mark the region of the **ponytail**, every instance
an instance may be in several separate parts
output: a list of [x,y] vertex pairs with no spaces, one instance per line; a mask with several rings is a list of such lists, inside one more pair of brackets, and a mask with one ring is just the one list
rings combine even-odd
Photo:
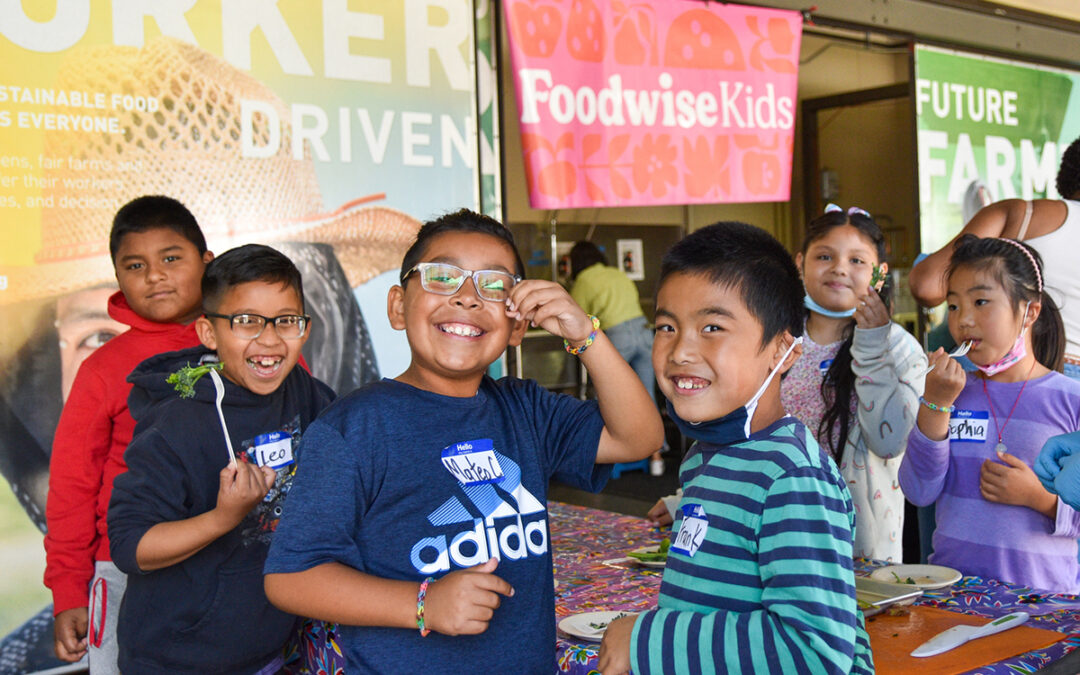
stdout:
[[1052,298],[1044,289],[1041,299],[1042,306],[1039,316],[1032,327],[1032,342],[1034,355],[1037,361],[1051,370],[1062,372],[1063,368],[1066,342],[1064,324],[1059,310]]

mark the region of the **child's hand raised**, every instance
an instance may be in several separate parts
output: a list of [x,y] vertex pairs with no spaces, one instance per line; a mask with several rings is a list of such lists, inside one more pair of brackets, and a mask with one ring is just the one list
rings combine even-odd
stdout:
[[556,283],[542,280],[525,280],[515,285],[511,290],[507,306],[507,314],[517,319],[526,321],[570,342],[572,346],[577,346],[585,342],[593,330],[591,321],[587,315],[563,287]]
[[928,356],[931,371],[926,375],[924,397],[928,401],[939,406],[951,406],[963,389],[966,382],[966,374],[957,360],[949,356],[942,347]]
[[1034,472],[1024,461],[1013,455],[1006,453],[998,453],[999,462],[988,459],[982,463],[980,475],[980,492],[985,499],[991,502],[1029,507],[1036,511],[1052,517],[1051,513],[1056,513],[1056,497],[1043,488]]
[[271,467],[261,467],[245,462],[237,462],[224,467],[219,474],[219,488],[215,510],[229,530],[236,526],[265,496],[274,483],[277,474]]
[[857,327],[863,329],[870,329],[888,325],[891,320],[888,308],[873,287],[867,287],[863,295],[858,298],[854,315]]
[[428,629],[448,635],[475,634],[483,633],[501,602],[500,595],[512,597],[515,592],[508,582],[493,574],[499,560],[492,558],[481,565],[453,572],[430,584],[426,594],[424,614],[425,625]]

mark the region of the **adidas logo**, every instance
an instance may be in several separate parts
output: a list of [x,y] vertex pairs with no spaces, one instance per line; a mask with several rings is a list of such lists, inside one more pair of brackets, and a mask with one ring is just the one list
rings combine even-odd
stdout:
[[[496,484],[473,484],[459,485],[471,509],[457,496],[452,496],[430,514],[427,519],[434,527],[465,526],[454,533],[425,537],[416,542],[411,551],[410,560],[415,569],[424,576],[450,571],[454,567],[466,568],[481,564],[492,558],[518,560],[530,555],[541,556],[548,552],[546,509],[521,483],[521,468],[512,460],[496,451],[498,463],[505,477]],[[522,517],[541,513],[544,517],[531,520]]]

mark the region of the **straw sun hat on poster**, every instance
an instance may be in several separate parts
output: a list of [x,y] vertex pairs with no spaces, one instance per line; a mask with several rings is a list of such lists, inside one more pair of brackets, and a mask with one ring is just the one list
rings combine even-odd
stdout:
[[[417,220],[399,210],[371,204],[384,195],[360,196],[330,211],[325,211],[309,148],[301,160],[290,157],[291,130],[285,105],[266,85],[199,47],[163,36],[142,47],[98,46],[73,51],[58,73],[55,89],[116,93],[157,100],[156,112],[115,109],[122,133],[43,130],[43,155],[53,158],[74,158],[45,169],[46,185],[41,220],[42,247],[33,266],[8,269],[8,289],[0,294],[0,303],[46,298],[107,283],[115,279],[108,251],[108,236],[115,211],[130,199],[147,194],[167,195],[184,203],[198,219],[211,249],[219,252],[242,243],[306,242],[331,244],[353,287],[397,266],[420,225]],[[255,101],[276,108],[282,121],[280,149],[272,156],[256,159],[241,157],[241,100]],[[256,114],[252,129],[256,142],[265,144],[270,133],[267,121]]]

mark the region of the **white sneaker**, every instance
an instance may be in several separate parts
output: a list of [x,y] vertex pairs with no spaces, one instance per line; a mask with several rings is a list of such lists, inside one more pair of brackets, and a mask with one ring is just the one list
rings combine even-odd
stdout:
[[663,459],[652,459],[649,466],[650,468],[650,474],[653,476],[660,476],[664,475],[665,471],[665,463]]

